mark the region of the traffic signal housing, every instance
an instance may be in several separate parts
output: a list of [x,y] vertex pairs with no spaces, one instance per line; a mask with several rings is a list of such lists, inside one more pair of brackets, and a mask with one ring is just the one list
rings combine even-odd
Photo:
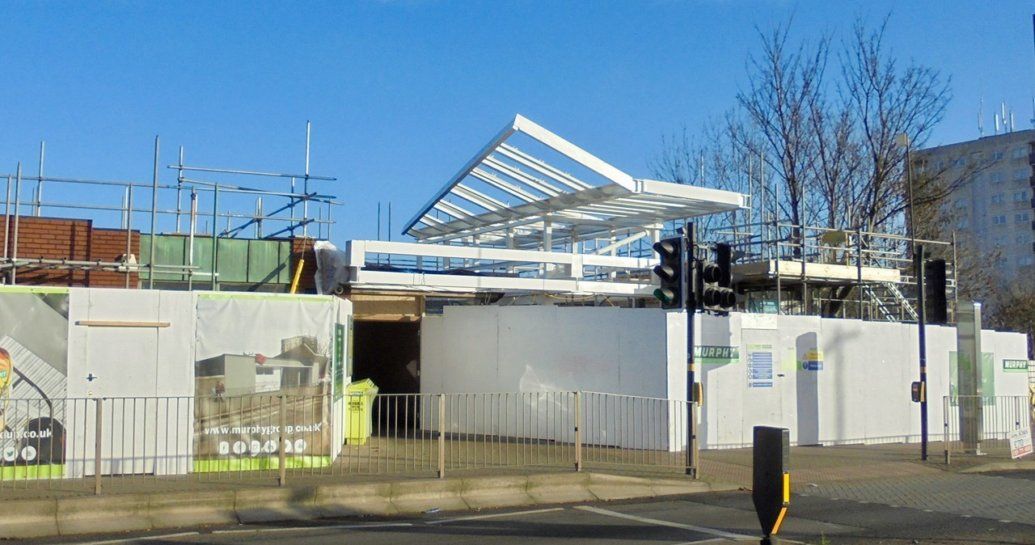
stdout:
[[656,242],[653,246],[654,251],[659,254],[660,263],[653,268],[654,274],[659,278],[660,286],[654,290],[654,295],[660,302],[663,309],[683,309],[685,287],[684,262],[687,252],[687,240],[682,237],[674,237]]
[[732,248],[729,244],[720,243],[715,246],[715,261],[699,260],[697,267],[697,274],[694,284],[695,300],[699,309],[720,313],[728,313],[736,304],[736,296],[732,286]]
[[933,259],[927,261],[924,270],[925,292],[925,305],[926,323],[943,325],[948,323],[947,300],[947,268],[945,259]]

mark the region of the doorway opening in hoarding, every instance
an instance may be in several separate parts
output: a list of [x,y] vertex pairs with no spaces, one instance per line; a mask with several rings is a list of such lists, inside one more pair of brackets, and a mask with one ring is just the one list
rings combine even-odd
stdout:
[[352,380],[371,379],[377,386],[380,394],[395,394],[418,393],[420,384],[420,321],[367,321],[357,320],[354,324],[354,363]]

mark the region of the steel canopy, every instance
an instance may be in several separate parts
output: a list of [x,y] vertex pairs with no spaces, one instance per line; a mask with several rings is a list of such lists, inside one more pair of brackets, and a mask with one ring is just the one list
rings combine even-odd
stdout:
[[[404,233],[426,243],[459,243],[549,250],[549,245],[603,238],[613,240],[660,229],[663,222],[747,208],[749,196],[734,192],[633,177],[524,117],[517,114],[495,137],[458,171],[406,225]],[[537,156],[517,146],[519,140],[538,150]]]

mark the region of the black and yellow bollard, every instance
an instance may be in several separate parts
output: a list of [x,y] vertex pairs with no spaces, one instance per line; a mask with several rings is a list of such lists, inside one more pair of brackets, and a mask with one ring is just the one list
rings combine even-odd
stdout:
[[753,436],[753,479],[752,498],[763,532],[762,545],[769,545],[775,543],[775,539],[785,518],[790,498],[789,451],[789,429],[756,425]]

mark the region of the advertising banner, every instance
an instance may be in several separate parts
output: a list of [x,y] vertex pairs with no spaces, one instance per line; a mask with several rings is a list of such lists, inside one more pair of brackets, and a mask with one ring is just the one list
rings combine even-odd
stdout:
[[0,478],[6,480],[62,477],[65,473],[65,418],[68,328],[68,290],[52,288],[5,288],[0,291]]
[[332,384],[336,374],[334,367],[335,337],[334,305],[329,297],[216,293],[198,295],[195,376],[195,413],[194,472],[201,472],[276,468],[283,448],[288,467],[316,467],[328,465],[332,455],[330,416]]

